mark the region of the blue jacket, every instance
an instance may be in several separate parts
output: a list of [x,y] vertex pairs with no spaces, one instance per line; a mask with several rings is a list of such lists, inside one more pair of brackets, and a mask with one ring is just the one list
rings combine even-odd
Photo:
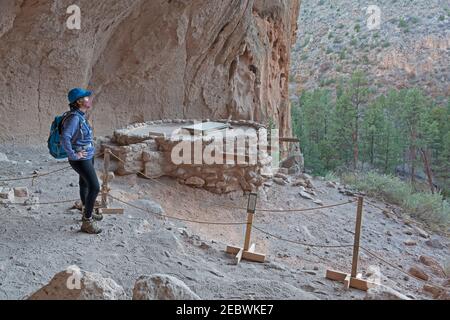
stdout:
[[[72,109],[72,112],[76,112],[78,114],[70,114],[64,122],[62,127],[61,140],[62,145],[68,156],[68,160],[88,160],[93,158],[95,153],[95,149],[93,141],[93,134],[92,129],[89,125],[85,118],[85,113],[77,109]],[[87,156],[84,158],[78,159],[76,153],[83,149],[87,151]],[[81,122],[81,128],[80,125],[80,120]]]

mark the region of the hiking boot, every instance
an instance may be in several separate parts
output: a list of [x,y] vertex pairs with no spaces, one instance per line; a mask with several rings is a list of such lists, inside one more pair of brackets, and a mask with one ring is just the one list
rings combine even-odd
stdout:
[[91,218],[92,219],[87,219],[83,217],[82,220],[82,222],[81,231],[85,233],[92,234],[98,234],[102,232],[102,229],[98,228],[96,225],[95,221]]
[[[92,218],[96,221],[102,221],[103,219],[103,215],[99,213],[98,212],[97,214],[95,209],[92,213]],[[83,206],[82,213],[81,211],[83,218],[85,215],[85,209]]]

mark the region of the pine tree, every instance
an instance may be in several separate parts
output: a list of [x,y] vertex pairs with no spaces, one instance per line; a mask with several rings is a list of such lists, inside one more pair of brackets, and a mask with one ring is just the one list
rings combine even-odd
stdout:
[[[363,72],[357,71],[352,74],[350,81],[346,85],[338,87],[336,106],[336,135],[337,133],[336,141],[341,151],[342,158],[347,165],[349,164],[349,160],[353,165],[353,169],[356,170],[359,160],[359,151],[360,127],[363,108],[366,104],[368,100],[369,93],[367,80]],[[348,153],[349,149],[352,152],[350,158]]]
[[331,153],[326,142],[330,133],[329,124],[330,126],[330,116],[332,109],[330,101],[330,93],[326,90],[317,90],[303,94],[300,100],[299,106],[295,107],[293,112],[294,126],[294,132],[300,137],[305,160],[310,163],[310,169],[316,172],[323,172],[326,168],[329,157]]

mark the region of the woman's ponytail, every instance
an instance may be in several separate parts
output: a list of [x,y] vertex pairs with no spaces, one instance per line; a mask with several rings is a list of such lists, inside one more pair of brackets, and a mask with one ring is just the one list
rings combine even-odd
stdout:
[[74,110],[78,109],[78,105],[76,101],[74,102],[69,104],[70,110]]

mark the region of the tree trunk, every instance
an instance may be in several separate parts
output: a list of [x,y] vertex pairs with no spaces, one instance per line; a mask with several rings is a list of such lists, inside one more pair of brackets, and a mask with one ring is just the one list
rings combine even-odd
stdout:
[[430,166],[429,158],[427,153],[422,147],[421,149],[421,153],[424,165],[425,171],[427,175],[429,186],[430,184],[430,189],[433,195],[435,190],[434,189],[432,173]]
[[416,134],[414,130],[413,129],[411,136],[411,144],[410,151],[411,169],[411,184],[413,187],[414,189],[415,181],[415,171],[416,153]]
[[354,131],[352,135],[353,145],[353,156],[354,167],[354,171],[356,171],[359,157],[358,138],[358,129],[359,131],[358,124],[358,116],[357,114],[355,121],[355,127]]
[[388,168],[388,164],[389,150],[389,145],[390,139],[388,138],[387,140],[385,156],[385,164],[384,173],[387,173]]
[[371,158],[370,162],[373,167],[374,163],[374,134],[372,134],[371,137],[371,148],[370,152],[371,154]]

